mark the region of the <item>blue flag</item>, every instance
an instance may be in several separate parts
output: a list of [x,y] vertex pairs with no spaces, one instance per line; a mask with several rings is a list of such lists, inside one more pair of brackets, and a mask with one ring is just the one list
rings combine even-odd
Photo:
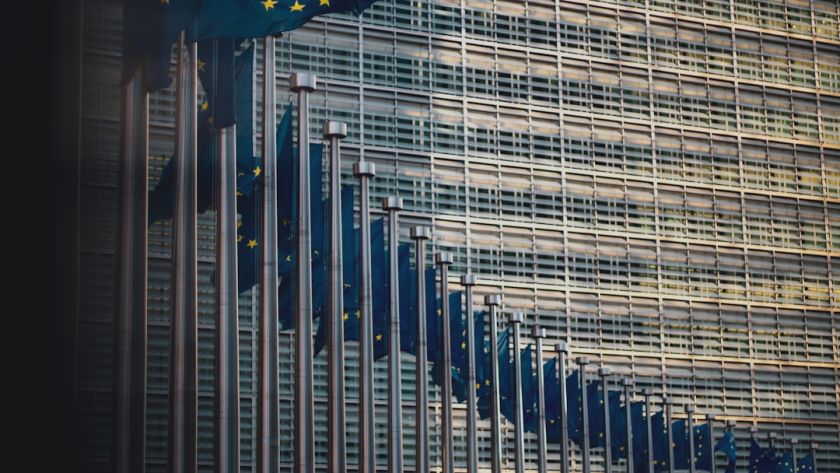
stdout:
[[647,460],[648,456],[647,441],[647,418],[644,412],[644,402],[640,401],[631,403],[631,426],[632,432],[634,471],[643,472],[647,472]]
[[665,417],[664,413],[661,411],[651,416],[654,465],[654,471],[664,471],[668,469],[668,464],[669,450],[671,446],[668,441],[668,434],[666,426]]
[[793,456],[791,450],[786,450],[778,460],[776,464],[776,473],[794,473]]
[[797,461],[797,473],[814,473],[815,467],[814,457],[812,453],[809,453]]
[[436,270],[432,268],[425,269],[425,291],[427,331],[427,353],[428,357],[427,361],[431,363],[436,363],[440,359],[442,322],[441,302],[436,296],[436,285],[435,281],[436,275]]
[[702,424],[693,427],[694,441],[695,467],[699,470],[710,471],[711,467],[711,461],[713,461],[712,448],[712,442],[709,424]]
[[376,0],[207,0],[203,0],[200,14],[196,17],[195,28],[190,31],[190,40],[201,39],[231,37],[263,37],[293,30],[300,27],[315,16],[333,13],[354,12],[359,14]]
[[500,333],[497,341],[498,355],[499,377],[500,413],[511,422],[515,422],[514,377],[512,359],[509,343],[510,337],[509,331],[505,330]]
[[737,456],[737,450],[734,435],[732,431],[725,431],[723,436],[721,438],[715,445],[714,450],[722,452],[727,457],[728,461],[726,468],[725,473],[734,473],[735,471]]
[[579,380],[580,378],[579,370],[574,370],[571,374],[566,377],[567,410],[568,416],[567,423],[569,438],[579,444],[581,444],[582,434],[582,391]]
[[385,225],[385,219],[381,218],[372,222],[371,227],[371,285],[373,298],[372,302],[373,318],[373,330],[374,360],[378,360],[388,355],[388,306],[389,302],[388,261],[386,250]]
[[[457,291],[449,294],[448,299],[450,310],[450,351],[452,364],[451,368],[452,386],[452,395],[456,398],[458,402],[464,402],[466,398],[466,353],[465,344],[466,340],[465,333],[465,324],[461,304],[461,292]],[[442,366],[437,366],[441,359],[436,362],[436,367],[433,371],[432,381],[441,386],[442,378]]]
[[627,447],[626,442],[627,430],[625,408],[621,404],[621,391],[609,391],[608,396],[608,401],[610,421],[611,453],[613,460],[627,457]]
[[[239,68],[234,61],[235,42],[233,38],[201,41],[198,45],[198,53],[197,68],[198,76],[207,97],[205,102],[201,103],[198,107],[208,109],[212,113],[214,125],[217,129],[225,128],[232,125],[236,122],[235,106],[236,106],[235,77],[239,72],[234,70]],[[252,84],[251,65],[248,69],[247,77],[251,78]]]
[[776,469],[778,461],[776,455],[775,448],[762,449],[757,442],[754,437],[751,437],[750,463],[749,465],[750,473],[776,473]]
[[561,438],[560,409],[560,388],[558,380],[557,367],[557,358],[553,357],[543,365],[544,389],[546,428],[547,441],[554,443],[559,443]]
[[750,446],[749,469],[749,473],[758,473],[758,469],[759,463],[762,457],[763,451],[753,436],[750,439]]
[[473,345],[474,351],[476,383],[477,400],[490,391],[491,384],[490,349],[489,343],[485,342],[485,330],[484,321],[487,314],[485,311],[473,312],[474,332],[474,340]]
[[604,406],[604,399],[603,394],[600,388],[600,383],[596,381],[592,381],[587,384],[587,399],[589,436],[590,448],[604,447],[605,429],[603,412]]
[[688,461],[690,456],[689,451],[688,433],[685,420],[678,420],[671,423],[674,454],[675,469],[688,469],[689,465]]
[[538,422],[537,394],[536,377],[533,370],[533,362],[532,364],[533,353],[529,344],[521,353],[521,389],[523,412],[523,423],[524,431],[529,432],[536,432]]
[[416,335],[415,304],[416,292],[417,294],[415,275],[411,270],[410,263],[410,245],[406,243],[400,243],[398,246],[398,264],[399,300],[400,340],[400,347],[402,352],[416,354]]

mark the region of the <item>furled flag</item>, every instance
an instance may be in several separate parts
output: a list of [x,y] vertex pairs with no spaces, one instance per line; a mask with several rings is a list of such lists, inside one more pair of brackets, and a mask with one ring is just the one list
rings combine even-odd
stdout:
[[558,380],[557,367],[557,358],[553,357],[543,365],[543,366],[546,427],[547,440],[552,443],[559,443],[561,439],[561,432],[560,415],[561,411],[560,400],[560,388]]
[[644,411],[644,401],[638,401],[631,404],[631,426],[632,432],[634,471],[643,472],[647,471],[648,448],[647,447],[647,418]]
[[621,401],[622,391],[614,391],[610,390],[608,394],[608,403],[610,419],[611,453],[613,460],[627,457],[627,429],[625,409],[628,406],[622,406]]
[[660,411],[651,416],[654,465],[654,471],[664,471],[668,469],[668,464],[669,450],[671,446],[668,441],[668,433],[666,425],[664,412]]
[[525,432],[537,432],[538,417],[536,377],[534,373],[532,360],[533,358],[533,352],[529,344],[525,349],[521,351],[521,389],[523,412],[523,427]]
[[690,456],[689,451],[688,432],[685,420],[680,419],[672,423],[672,438],[673,442],[672,446],[674,451],[674,460],[675,464],[674,469],[688,469],[689,465],[688,461]]
[[694,452],[695,456],[694,460],[696,469],[706,471],[710,471],[713,458],[711,447],[711,438],[710,427],[708,423],[707,423],[696,426],[693,427],[694,441]]
[[604,406],[604,397],[598,381],[593,381],[587,384],[587,399],[589,436],[590,448],[594,448],[603,447],[606,433],[605,429],[603,412]]
[[581,444],[582,434],[582,392],[579,380],[580,378],[579,370],[575,370],[566,377],[567,410],[568,416],[567,422],[569,438],[579,444]]
[[509,345],[510,339],[510,333],[507,329],[499,334],[497,342],[498,354],[499,387],[500,405],[500,413],[511,422],[515,422],[515,395],[514,378],[511,349]]

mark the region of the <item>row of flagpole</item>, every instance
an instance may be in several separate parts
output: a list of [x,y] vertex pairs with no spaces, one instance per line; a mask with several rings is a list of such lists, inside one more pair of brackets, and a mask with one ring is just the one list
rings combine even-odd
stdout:
[[[148,134],[148,97],[136,79],[125,85],[123,107],[120,244],[115,392],[115,464],[120,472],[143,472],[145,427],[146,197]],[[169,408],[169,472],[197,472],[197,284],[196,145],[197,47],[181,36],[178,49],[175,191],[173,218],[171,361]],[[239,471],[238,292],[237,288],[235,131],[233,126],[217,131],[216,228],[216,331],[214,441],[215,472],[227,473]],[[276,91],[273,36],[265,37],[263,96],[263,167],[261,276],[260,280],[257,413],[257,472],[274,473],[279,469],[278,302],[277,200]],[[312,232],[311,218],[308,95],[318,87],[314,74],[291,74],[290,88],[298,97],[298,220],[296,230],[295,294],[294,471],[312,473],[315,468],[311,260]],[[331,247],[327,317],[328,331],[328,471],[346,472],[344,367],[342,233],[341,227],[340,140],[348,135],[346,124],[332,121],[324,124],[324,137],[330,144]],[[359,471],[366,473],[376,472],[374,407],[373,292],[371,277],[370,181],[375,175],[375,164],[362,159],[352,168],[360,183],[361,318],[359,409]],[[389,197],[382,204],[388,215],[390,267],[388,426],[388,471],[403,472],[398,256],[399,213],[403,208],[402,198]],[[428,227],[416,226],[409,230],[415,245],[417,284],[417,343],[415,472],[430,471],[426,310],[425,243],[432,236]],[[452,254],[443,250],[433,255],[440,277],[439,293],[442,301],[441,404],[441,472],[454,472],[452,356],[450,344],[449,267],[455,261]],[[467,323],[467,472],[478,473],[475,331],[473,316],[475,276],[468,273],[459,280],[466,291]],[[483,302],[489,307],[491,360],[491,471],[503,471],[498,341],[500,295],[487,295]],[[524,418],[520,345],[524,313],[510,314],[514,350],[514,465],[516,473],[524,472]],[[538,471],[548,472],[545,385],[542,371],[544,328],[535,327],[538,397]],[[625,400],[629,473],[654,473],[650,389],[643,389],[647,439],[647,472],[634,472],[630,406],[632,380],[621,380]],[[612,473],[609,394],[610,370],[603,366],[597,370],[604,397],[604,472]],[[566,383],[559,381],[562,471],[568,473],[570,465]],[[591,472],[587,395],[581,396],[581,448],[583,473]],[[695,473],[693,427],[694,405],[686,405],[691,473]],[[564,342],[555,346],[559,373],[565,377],[569,350]],[[673,446],[672,399],[664,399],[668,444]],[[581,390],[586,386],[588,358],[576,357]],[[668,448],[668,473],[675,471],[674,449]],[[707,416],[711,429],[715,417]]]

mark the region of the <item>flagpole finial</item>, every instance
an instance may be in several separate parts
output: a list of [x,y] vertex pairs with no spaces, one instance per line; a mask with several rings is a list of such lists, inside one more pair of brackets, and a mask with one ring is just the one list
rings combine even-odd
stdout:
[[412,227],[410,231],[410,237],[415,240],[426,240],[431,238],[431,232],[429,227],[417,225]]
[[684,408],[686,413],[689,414],[694,413],[695,411],[695,406],[690,404],[686,404]]
[[555,346],[555,351],[564,353],[568,353],[568,346],[566,342],[561,342],[556,343]]
[[454,260],[453,253],[446,251],[441,251],[435,254],[435,264],[442,265],[448,265],[453,264]]
[[611,372],[610,368],[606,367],[600,367],[598,370],[598,375],[602,377],[610,376]]
[[472,286],[476,285],[477,282],[475,277],[472,273],[468,273],[466,274],[461,276],[460,281],[462,286]]
[[484,300],[486,305],[491,306],[497,306],[501,305],[501,295],[496,294],[492,294],[490,295],[486,295]]
[[587,357],[583,356],[578,356],[575,361],[579,365],[584,366],[588,364],[589,364],[589,360]]
[[799,441],[800,440],[796,438],[792,438],[791,440],[790,438],[790,443],[792,447],[798,445]]
[[663,399],[663,403],[668,406],[673,405],[673,401],[670,397],[666,397]]
[[545,338],[547,334],[546,330],[545,328],[537,327],[533,327],[532,332],[532,337],[535,338]]
[[641,394],[646,397],[648,397],[652,395],[652,391],[651,389],[646,387],[641,390]]
[[341,139],[345,138],[347,135],[347,124],[343,122],[335,121],[331,121],[329,120],[324,122],[324,127],[323,132],[326,139],[336,138]]
[[365,161],[358,161],[353,168],[355,177],[365,177],[363,176],[371,177],[375,176],[375,165],[373,162]]
[[819,444],[815,442],[811,442],[813,443],[810,443],[810,450],[814,451],[818,449],[819,448]]
[[707,422],[713,422],[716,418],[717,417],[713,414],[709,413],[705,415]]
[[399,211],[404,209],[404,202],[402,198],[398,197],[390,196],[392,197],[387,197],[383,198],[382,202],[383,210],[390,211]]
[[634,384],[633,380],[630,378],[622,378],[621,381],[621,385],[623,386],[632,387]]
[[311,92],[315,91],[317,87],[317,79],[314,74],[304,73],[292,73],[290,77],[290,89],[294,92],[302,91]]
[[509,322],[513,324],[523,323],[525,318],[523,313],[521,312],[514,312],[514,313],[510,315]]

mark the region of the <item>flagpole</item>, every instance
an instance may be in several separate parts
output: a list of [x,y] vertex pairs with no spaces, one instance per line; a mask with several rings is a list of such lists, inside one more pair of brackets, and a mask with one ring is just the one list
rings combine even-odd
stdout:
[[601,366],[598,371],[599,377],[600,375],[603,394],[603,415],[605,440],[604,445],[604,451],[605,473],[611,473],[612,469],[611,444],[610,419],[609,405],[608,378],[610,374],[610,368]]
[[652,434],[652,409],[650,400],[652,393],[650,388],[642,388],[642,394],[644,398],[645,406],[646,428],[647,462],[647,473],[654,473],[654,458]]
[[689,473],[695,473],[696,470],[695,465],[695,448],[694,443],[693,420],[693,414],[696,408],[691,404],[687,404],[685,407],[685,412],[687,416],[688,444],[689,443]]
[[467,334],[467,359],[468,363],[467,382],[467,440],[468,444],[467,455],[467,473],[478,473],[477,416],[476,411],[477,407],[476,386],[475,327],[473,312],[473,287],[476,283],[476,278],[469,272],[461,277],[461,283],[466,292]]
[[714,440],[715,436],[715,431],[714,422],[716,418],[714,414],[708,413],[710,414],[706,414],[706,420],[709,426],[709,451],[711,455],[710,462],[710,473],[716,473],[715,450],[715,444]]
[[145,469],[146,358],[147,349],[146,322],[148,212],[147,208],[148,160],[148,94],[143,90],[142,69],[139,69],[131,80],[123,86],[122,101],[121,158],[119,164],[119,244],[117,258],[117,300],[114,329],[113,430],[112,452],[115,473],[143,473]]
[[186,34],[182,32],[179,39],[176,102],[176,154],[173,220],[171,320],[169,416],[169,450],[168,467],[170,473],[192,473],[197,471],[197,266],[197,248],[196,235],[197,227],[196,204],[197,188],[196,143],[197,43],[186,43]]
[[[237,473],[240,466],[239,439],[240,423],[239,382],[238,301],[236,219],[236,125],[218,131],[218,148],[216,191],[216,290],[215,297],[216,309],[215,332],[216,354],[215,397],[214,406],[215,416],[214,461],[216,473]],[[252,117],[239,117],[250,120]]]
[[371,266],[371,249],[369,187],[369,181],[375,174],[375,167],[374,163],[361,160],[354,165],[354,173],[360,180],[361,205],[360,212],[360,235],[361,279],[360,283],[361,305],[360,349],[359,360],[360,367],[359,394],[359,473],[375,473],[376,467],[375,442],[373,350],[373,326]]
[[534,327],[532,331],[532,336],[536,339],[537,380],[539,420],[538,421],[538,469],[539,473],[547,473],[547,444],[545,406],[545,392],[544,394],[545,384],[542,363],[543,340],[546,336],[546,330],[543,328]]
[[517,312],[510,315],[509,322],[513,328],[514,377],[515,409],[515,473],[524,473],[524,425],[523,404],[521,384],[522,384],[522,377],[520,345],[520,326],[524,321],[524,313]]
[[561,473],[569,473],[570,463],[568,436],[568,421],[567,394],[565,381],[566,373],[566,359],[568,355],[568,345],[564,342],[558,342],[555,347],[558,355],[558,365],[559,377],[558,375],[560,394],[560,412],[561,434],[561,452],[562,456]]
[[341,184],[340,140],[347,136],[347,124],[335,121],[325,121],[324,126],[324,136],[330,143],[330,186],[331,210],[329,300],[328,322],[328,385],[329,396],[328,409],[328,471],[335,473],[342,473],[346,472],[345,405],[344,382],[344,326],[343,315],[344,311],[343,290],[343,252]]
[[625,403],[626,444],[627,462],[626,473],[634,473],[634,451],[633,444],[632,421],[631,403],[632,399],[631,390],[633,386],[633,380],[629,378],[623,378],[621,382],[623,387]]
[[312,228],[310,211],[311,203],[310,161],[309,150],[309,93],[315,91],[317,80],[315,75],[303,73],[292,73],[290,77],[290,91],[298,93],[298,210],[298,222],[296,234],[296,263],[295,328],[296,332],[295,341],[295,466],[296,473],[314,473],[314,421],[312,313],[313,314],[311,275]]
[[275,40],[273,36],[266,36],[264,51],[263,128],[263,190],[261,220],[261,262],[262,266],[259,295],[260,299],[259,328],[259,377],[257,435],[257,473],[276,473],[279,467],[279,431],[278,314],[278,264],[277,245],[272,242],[277,242],[277,205],[276,114]]
[[810,452],[813,458],[813,466],[814,464],[813,471],[809,473],[818,473],[816,451],[819,446],[818,443],[812,442],[809,446]]
[[578,356],[576,362],[579,366],[579,370],[581,397],[581,408],[582,440],[581,444],[583,473],[590,473],[591,469],[590,461],[589,442],[588,409],[588,405],[586,381],[586,366],[589,362],[588,358],[583,356]]
[[770,448],[774,448],[777,435],[775,432],[769,432],[767,433],[768,447]]
[[798,444],[798,439],[794,438],[790,440],[793,466],[793,473],[798,473],[797,462],[797,453],[796,448]]
[[435,254],[435,263],[439,266],[441,273],[440,295],[442,307],[442,326],[441,357],[442,385],[441,389],[443,417],[442,422],[442,473],[454,473],[453,426],[452,415],[451,336],[448,279],[448,267],[455,261],[451,252],[441,251]]
[[666,425],[668,448],[668,469],[669,473],[675,473],[674,454],[673,448],[674,444],[672,422],[672,399],[666,398],[664,401],[666,412]]
[[491,372],[492,370],[491,392],[491,473],[501,473],[502,451],[500,407],[499,374],[499,363],[498,359],[499,353],[497,341],[498,339],[498,308],[501,304],[501,296],[497,294],[485,295],[485,304],[489,306],[490,320]]
[[389,232],[388,236],[389,244],[390,284],[390,320],[389,355],[388,372],[389,376],[388,395],[388,415],[389,419],[388,438],[388,471],[402,473],[403,469],[402,417],[401,400],[401,371],[400,348],[399,292],[398,263],[398,212],[404,208],[403,199],[398,197],[385,197],[383,201],[383,209],[388,212],[389,220]]
[[428,227],[422,226],[413,226],[411,230],[411,237],[415,242],[415,262],[417,285],[417,300],[416,309],[417,323],[416,392],[416,427],[415,456],[416,460],[415,473],[429,473],[429,443],[428,420],[428,369],[426,313],[425,262],[425,240],[430,239],[430,231]]

